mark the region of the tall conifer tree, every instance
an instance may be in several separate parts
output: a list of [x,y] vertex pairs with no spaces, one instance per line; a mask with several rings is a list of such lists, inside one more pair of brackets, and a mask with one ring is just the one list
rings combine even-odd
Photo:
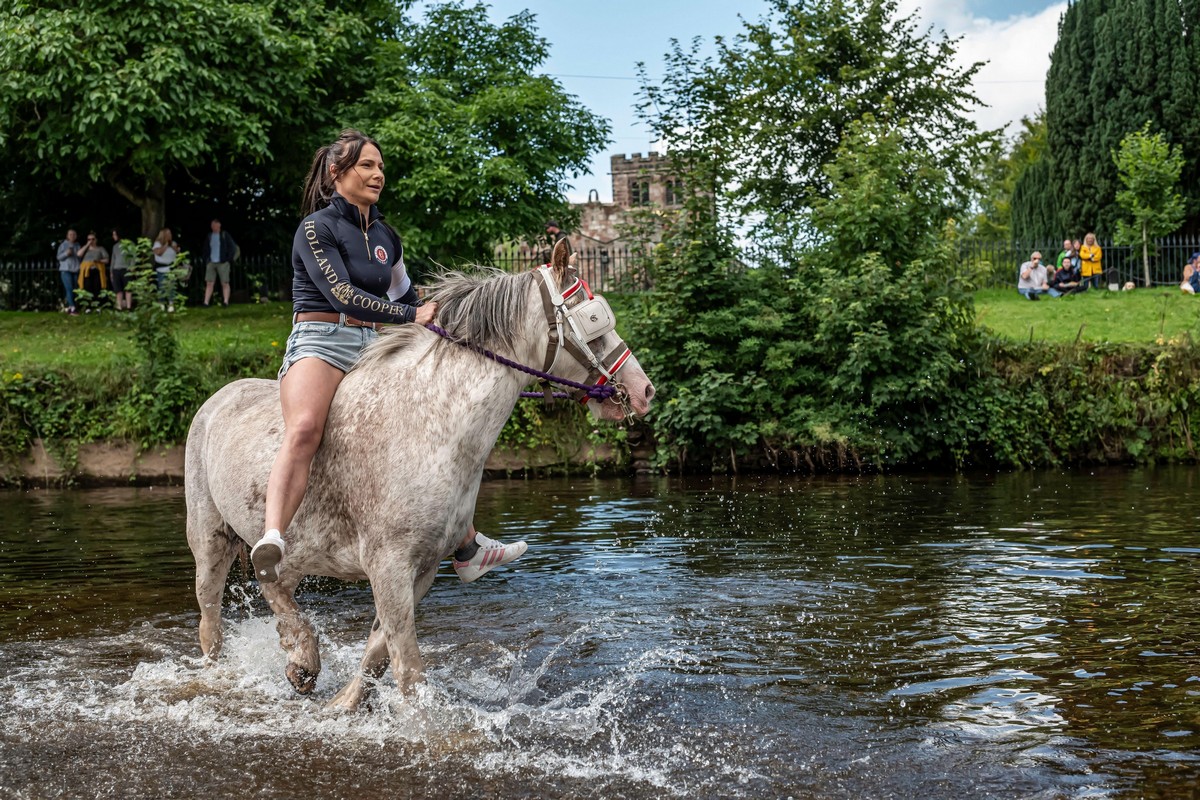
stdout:
[[1182,146],[1185,162],[1181,178],[1188,215],[1183,227],[1192,231],[1200,227],[1200,0],[1075,0],[1064,12],[1046,81],[1047,167],[1028,170],[1013,197],[1014,234],[1020,237],[1051,236],[1095,230],[1103,236],[1114,231],[1119,213],[1115,200],[1120,186],[1112,154],[1126,135],[1150,123],[1152,129],[1161,130],[1169,142]]

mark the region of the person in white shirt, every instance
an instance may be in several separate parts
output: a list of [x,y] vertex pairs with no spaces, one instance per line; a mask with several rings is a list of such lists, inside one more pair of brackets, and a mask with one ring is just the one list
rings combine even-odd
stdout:
[[1030,261],[1025,262],[1020,266],[1018,284],[1017,288],[1019,293],[1031,300],[1037,300],[1040,294],[1049,294],[1057,298],[1061,293],[1048,286],[1047,270],[1042,261],[1042,254],[1036,251],[1031,254]]
[[175,281],[170,274],[172,268],[181,250],[178,244],[174,239],[170,228],[164,227],[160,231],[152,246],[156,276],[160,299],[166,299],[168,312],[174,312]]

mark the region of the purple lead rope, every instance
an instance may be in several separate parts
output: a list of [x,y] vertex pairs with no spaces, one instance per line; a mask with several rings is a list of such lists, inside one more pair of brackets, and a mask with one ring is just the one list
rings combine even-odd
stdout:
[[[617,391],[614,385],[583,384],[553,375],[513,361],[483,348],[455,338],[442,328],[434,323],[427,323],[425,327],[445,339],[482,355],[503,365],[541,379],[580,390],[593,399],[603,401],[614,395]],[[537,392],[522,392],[521,397],[543,397],[545,393]],[[570,400],[571,395],[561,392],[554,392],[553,397]]]

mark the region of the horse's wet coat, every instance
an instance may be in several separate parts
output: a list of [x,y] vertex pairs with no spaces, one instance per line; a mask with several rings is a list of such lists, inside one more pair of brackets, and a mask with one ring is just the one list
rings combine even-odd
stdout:
[[[485,462],[528,377],[447,342],[415,325],[386,331],[342,381],[331,406],[323,441],[312,463],[307,494],[285,535],[288,547],[278,582],[261,588],[277,617],[281,644],[288,653],[287,675],[299,692],[312,691],[321,664],[314,629],[295,603],[293,592],[305,574],[370,581],[378,615],[369,637],[361,671],[330,704],[355,709],[365,695],[367,683],[390,665],[401,689],[421,679],[423,669],[416,639],[415,606],[428,590],[440,561],[448,556],[470,523]],[[186,450],[187,536],[196,561],[196,593],[201,610],[200,639],[204,654],[215,659],[221,647],[220,603],[227,572],[243,542],[251,545],[262,535],[267,479],[283,435],[277,382],[249,378],[229,384],[210,398],[193,419]],[[506,349],[518,362],[539,364],[546,348],[545,318],[537,288],[528,275],[493,274],[483,279],[450,273],[433,290],[442,324],[453,333],[490,349]],[[647,411],[654,389],[634,358],[619,373],[636,414]],[[623,412],[617,404],[590,402],[595,415],[618,420]],[[563,376],[583,381],[587,369],[569,363]],[[564,263],[555,271],[561,286]]]

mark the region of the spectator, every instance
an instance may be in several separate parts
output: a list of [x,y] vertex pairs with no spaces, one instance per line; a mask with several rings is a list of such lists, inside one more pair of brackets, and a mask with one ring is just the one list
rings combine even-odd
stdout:
[[1069,255],[1062,259],[1062,264],[1049,279],[1048,283],[1051,290],[1056,291],[1062,295],[1081,292],[1086,290],[1086,286],[1082,285],[1079,267],[1074,264],[1072,259]]
[[124,250],[124,246],[118,229],[114,228],[111,232],[113,242],[110,261],[111,283],[115,296],[117,310],[132,310],[132,296],[127,287],[127,280],[128,270],[131,265],[131,258]]
[[172,268],[180,252],[179,244],[174,240],[171,228],[165,227],[160,230],[153,244],[153,249],[156,277],[159,293],[160,301],[166,301],[168,313],[174,313],[175,280],[171,273]]
[[542,253],[542,263],[546,264],[550,263],[553,250],[559,241],[566,239],[569,252],[572,258],[571,263],[573,264],[574,252],[570,245],[569,239],[566,233],[561,230],[557,221],[553,220],[548,220],[545,227],[548,246]]
[[1031,300],[1037,300],[1039,295],[1048,293],[1056,297],[1060,294],[1048,285],[1046,268],[1041,262],[1042,254],[1036,251],[1031,254],[1031,260],[1023,263],[1019,271],[1018,292]]
[[1082,263],[1081,275],[1083,283],[1092,285],[1097,288],[1101,288],[1103,275],[1102,264],[1102,250],[1097,243],[1095,234],[1090,232],[1084,237],[1084,242],[1079,252]]
[[109,254],[106,248],[98,243],[95,231],[89,231],[83,245],[79,247],[80,268],[78,282],[79,289],[86,291],[90,297],[89,306],[85,311],[90,312],[98,300],[101,292],[107,289],[107,267],[109,260]]
[[[1081,273],[1082,265],[1082,260],[1080,256],[1081,242],[1078,238],[1072,241],[1072,255],[1071,259],[1073,268]],[[1084,284],[1083,289],[1088,288]]]
[[205,279],[206,283],[203,303],[204,307],[209,307],[216,280],[219,278],[222,285],[223,306],[228,307],[230,303],[230,287],[229,283],[231,264],[237,257],[239,252],[236,244],[229,233],[223,230],[220,219],[212,219],[211,224],[211,233],[205,239],[201,249],[201,261],[206,263]]
[[73,229],[69,229],[66,234],[66,239],[58,245],[57,254],[60,276],[65,292],[66,313],[73,315],[78,313],[75,303],[74,288],[80,266],[77,243],[77,232]]
[[1062,249],[1056,259],[1056,264],[1055,266],[1056,272],[1062,269],[1064,261],[1069,260],[1075,253],[1072,248],[1072,241],[1069,239],[1064,239],[1062,243]]
[[1200,289],[1200,252],[1192,254],[1191,258],[1184,268],[1183,273],[1183,279],[1180,285],[1181,291],[1190,294],[1196,294]]

